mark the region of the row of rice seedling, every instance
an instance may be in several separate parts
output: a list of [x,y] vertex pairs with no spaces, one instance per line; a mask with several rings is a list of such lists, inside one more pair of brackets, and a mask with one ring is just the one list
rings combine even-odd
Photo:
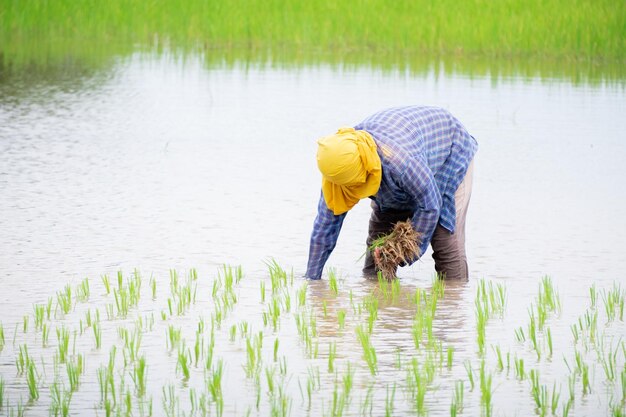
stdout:
[[[334,270],[325,282],[300,281],[274,261],[267,262],[267,273],[256,281],[244,275],[240,267],[223,266],[212,279],[203,279],[194,268],[183,277],[172,269],[167,283],[151,277],[147,290],[153,297],[141,297],[143,276],[136,270],[128,278],[119,272],[115,286],[105,277],[98,289],[83,279],[78,290],[66,285],[57,298],[56,314],[45,314],[53,309],[45,304],[33,305],[34,327],[15,331],[13,342],[5,343],[0,355],[14,358],[15,373],[4,364],[0,370],[0,410],[8,415],[37,414],[47,408],[50,415],[71,416],[74,406],[96,408],[98,415],[319,415],[340,416],[345,415],[472,414],[499,415],[498,398],[525,389],[527,398],[513,398],[525,410],[541,416],[584,412],[592,394],[601,395],[602,414],[623,415],[626,402],[626,344],[618,335],[625,331],[620,310],[626,296],[618,285],[604,291],[590,290],[591,305],[571,327],[571,340],[551,339],[551,326],[563,303],[550,278],[541,279],[538,294],[529,309],[529,326],[508,330],[514,345],[507,350],[496,344],[488,351],[492,323],[506,318],[507,290],[501,282],[478,280],[473,301],[476,325],[470,348],[445,339],[438,326],[440,304],[446,301],[445,282],[434,280],[430,289],[414,288],[399,281],[366,283],[366,290],[355,293]],[[408,311],[410,319],[393,332],[393,339],[401,342],[393,349],[386,345],[389,321],[400,310]],[[560,356],[569,371],[564,384],[549,370]],[[56,341],[41,343],[45,329],[55,327]],[[100,319],[100,308],[113,310],[106,321]],[[442,408],[442,398],[449,404]]]

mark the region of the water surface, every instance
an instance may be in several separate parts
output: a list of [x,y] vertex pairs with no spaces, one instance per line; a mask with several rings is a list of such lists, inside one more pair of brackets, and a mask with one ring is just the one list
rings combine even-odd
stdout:
[[[0,314],[8,341],[35,303],[43,303],[68,283],[90,277],[94,290],[93,307],[105,305],[99,276],[138,268],[144,276],[144,292],[151,274],[166,294],[169,269],[197,268],[202,279],[194,312],[177,319],[191,345],[198,317],[211,311],[210,283],[222,263],[241,265],[245,272],[238,307],[228,324],[248,320],[257,331],[263,329],[259,304],[259,281],[268,279],[265,262],[272,257],[300,278],[306,267],[309,236],[319,195],[320,177],[315,164],[315,139],[391,105],[420,104],[443,106],[456,115],[479,141],[472,198],[468,217],[467,244],[471,281],[465,286],[449,288],[438,309],[436,336],[456,349],[455,368],[441,375],[427,397],[432,415],[447,415],[454,380],[465,377],[463,359],[476,360],[473,302],[476,279],[484,278],[505,284],[509,294],[506,318],[489,322],[490,343],[514,346],[513,328],[528,323],[527,308],[537,294],[539,278],[549,274],[561,294],[563,313],[551,324],[555,343],[570,358],[570,327],[589,305],[588,290],[594,283],[600,290],[622,281],[626,263],[626,194],[621,184],[626,175],[626,146],[622,141],[626,125],[626,96],[622,86],[607,83],[579,84],[553,79],[456,75],[435,70],[418,75],[403,71],[318,66],[286,69],[252,65],[206,66],[201,59],[135,55],[96,71],[10,76],[0,83],[0,231]],[[328,340],[335,340],[341,361],[355,364],[361,383],[354,398],[365,398],[370,377],[352,329],[337,333],[336,309],[350,309],[349,293],[362,298],[375,286],[359,275],[370,208],[363,201],[349,213],[336,248],[327,265],[335,268],[342,279],[340,296],[330,294],[326,281],[308,286],[308,304],[319,317],[321,359],[316,362],[324,374]],[[402,382],[393,367],[397,351],[408,352],[413,344],[410,334],[415,306],[403,303],[381,308],[375,330],[381,386]],[[175,360],[164,348],[165,321],[145,336],[143,344],[152,365],[150,372],[164,381],[151,387],[156,409],[160,409],[161,386],[170,380],[186,395],[174,370]],[[228,343],[227,326],[223,326],[221,352],[229,366],[227,377],[233,389],[226,394],[226,412],[242,416],[247,409],[232,405],[251,391],[238,364],[245,345]],[[281,341],[294,372],[288,391],[293,396],[292,416],[303,410],[296,378],[307,373],[308,362],[298,363],[302,350],[292,318],[284,318]],[[494,415],[526,415],[534,411],[526,382],[501,384],[495,393]],[[95,370],[108,356],[108,347],[94,352],[91,339],[77,343],[89,352],[87,380],[73,400],[73,409],[93,412],[99,397]],[[13,403],[27,394],[23,378],[14,376],[16,351],[23,341],[37,342],[32,330],[23,335],[20,327],[14,347],[9,341],[1,354],[0,370]],[[420,262],[399,272],[406,295],[418,288],[430,288],[434,265],[428,252]],[[594,415],[597,409],[605,410],[611,388],[603,389],[577,404],[571,415]],[[567,373],[557,353],[552,365],[536,362],[549,385]],[[327,412],[333,377],[324,375],[323,404],[316,404],[309,415]],[[153,303],[141,304],[138,315],[160,314],[168,297],[164,294]],[[467,393],[466,416],[478,413],[478,393]],[[396,413],[412,414],[411,406],[398,389]],[[623,321],[610,324],[607,334],[626,337]],[[375,396],[376,415],[384,411],[385,391],[381,389]],[[30,406],[34,416],[47,410],[48,398]],[[66,323],[75,326],[87,306],[81,306]],[[51,361],[51,349],[32,350]],[[327,302],[331,318],[323,319],[322,303]],[[265,348],[271,350],[271,331],[267,332]],[[113,342],[117,323],[108,329]],[[436,402],[438,388],[446,401]],[[358,403],[348,413],[359,414]],[[360,318],[348,316],[354,326]]]

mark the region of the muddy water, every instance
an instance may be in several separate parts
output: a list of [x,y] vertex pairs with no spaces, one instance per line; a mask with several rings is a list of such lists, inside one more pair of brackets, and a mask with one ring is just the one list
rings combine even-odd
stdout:
[[[265,365],[272,365],[271,352],[276,337],[289,366],[282,383],[291,402],[290,415],[331,413],[335,376],[327,371],[328,343],[336,343],[340,379],[349,361],[355,372],[352,400],[344,415],[366,414],[370,384],[374,416],[385,412],[386,390],[396,384],[394,415],[414,414],[413,401],[406,389],[406,363],[415,350],[411,333],[415,306],[405,299],[419,288],[430,289],[434,266],[429,253],[416,265],[400,271],[401,301],[381,303],[372,338],[378,357],[378,375],[371,376],[353,329],[367,317],[354,307],[377,286],[359,276],[369,207],[363,202],[350,213],[329,263],[341,276],[338,296],[330,291],[327,279],[307,286],[307,309],[317,317],[319,353],[316,360],[306,353],[295,325],[295,294],[306,265],[309,235],[319,194],[319,178],[314,159],[316,138],[357,122],[380,108],[410,103],[440,105],[453,112],[480,142],[468,219],[467,244],[472,280],[466,285],[448,287],[439,303],[433,332],[443,346],[455,348],[454,367],[439,370],[425,397],[430,415],[448,415],[455,380],[465,379],[465,416],[480,413],[480,387],[470,390],[463,362],[469,360],[478,369],[474,308],[476,281],[483,278],[506,285],[508,297],[505,318],[489,320],[487,362],[494,374],[493,415],[528,415],[536,412],[528,381],[495,370],[493,345],[527,360],[526,367],[540,370],[542,384],[561,386],[561,404],[568,395],[566,357],[571,364],[574,353],[570,328],[590,305],[589,289],[594,283],[600,291],[624,280],[626,236],[625,146],[626,95],[621,85],[573,85],[558,80],[473,78],[432,73],[421,76],[364,69],[340,70],[322,67],[294,69],[244,67],[207,69],[198,61],[136,56],[93,74],[16,75],[0,83],[0,311],[6,342],[0,356],[0,370],[11,405],[29,398],[24,375],[16,375],[15,359],[25,342],[43,372],[40,399],[26,406],[27,415],[47,414],[56,338],[52,330],[49,348],[41,348],[41,334],[34,329],[32,303],[44,303],[65,285],[90,277],[92,292],[89,303],[79,303],[69,316],[57,314],[51,325],[77,329],[88,308],[101,310],[105,343],[96,351],[91,334],[77,335],[76,352],[87,354],[87,369],[80,390],[72,396],[72,414],[103,414],[95,369],[106,362],[111,346],[123,344],[117,337],[118,326],[134,327],[131,319],[105,321],[105,305],[115,301],[104,293],[100,274],[139,269],[143,275],[142,301],[131,317],[155,315],[154,328],[146,331],[141,344],[149,363],[149,396],[153,397],[155,415],[163,415],[162,388],[171,383],[180,397],[180,411],[189,414],[189,388],[204,388],[201,369],[185,383],[176,369],[176,355],[166,349],[165,330],[172,323],[181,328],[188,347],[193,344],[199,319],[212,313],[211,283],[223,263],[242,265],[245,275],[238,287],[238,304],[216,335],[216,353],[225,363],[224,413],[228,415],[266,415],[272,406],[266,385],[257,411],[255,383],[242,372],[247,346],[240,336],[230,342],[228,328],[247,320],[254,332],[264,331]],[[539,361],[527,344],[516,343],[512,329],[528,325],[528,308],[537,295],[540,277],[550,275],[561,297],[562,313],[550,319],[555,354]],[[279,331],[262,323],[270,288],[265,262],[272,257],[294,273],[292,311],[283,313]],[[162,320],[169,292],[169,268],[185,271],[193,266],[199,270],[197,301],[188,313]],[[606,415],[612,394],[619,399],[619,381],[606,383],[602,366],[591,361],[595,386],[583,397],[579,380],[573,415]],[[318,366],[322,381],[309,406],[297,383],[305,384],[308,368]],[[609,322],[601,314],[598,324],[615,347],[626,333],[623,320]],[[347,310],[346,329],[338,329],[337,310]],[[156,300],[151,300],[148,279],[152,275],[158,284]],[[260,301],[260,281],[268,285],[267,301]],[[23,316],[30,315],[30,327],[23,332]],[[120,371],[130,386],[129,371]]]

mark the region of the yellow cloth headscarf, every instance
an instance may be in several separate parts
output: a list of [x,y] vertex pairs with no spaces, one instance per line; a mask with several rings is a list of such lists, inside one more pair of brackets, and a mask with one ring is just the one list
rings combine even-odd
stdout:
[[376,150],[376,144],[370,134],[363,130],[356,130],[350,127],[340,128],[336,134],[324,137],[318,140],[317,163],[323,177],[322,182],[322,190],[327,206],[337,215],[347,212],[362,199],[376,194],[379,188],[382,175],[381,162]]

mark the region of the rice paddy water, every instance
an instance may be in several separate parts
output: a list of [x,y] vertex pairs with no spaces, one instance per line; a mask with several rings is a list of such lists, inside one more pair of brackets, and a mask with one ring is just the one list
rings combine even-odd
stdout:
[[[196,416],[377,416],[382,415],[483,416],[623,416],[626,412],[626,352],[625,297],[626,197],[619,185],[626,172],[624,69],[621,3],[532,4],[526,13],[510,13],[511,2],[480,7],[492,23],[478,27],[453,24],[445,2],[433,7],[430,18],[439,23],[401,31],[417,3],[387,7],[386,14],[348,14],[335,2],[292,5],[269,19],[261,13],[242,26],[241,4],[215,9],[208,3],[189,1],[200,20],[218,13],[214,26],[189,21],[186,7],[169,14],[168,1],[136,14],[145,2],[95,4],[89,18],[71,3],[63,1],[26,4],[10,1],[0,14],[0,44],[0,415]],[[361,202],[349,214],[321,282],[304,281],[309,236],[319,195],[319,176],[315,162],[315,139],[385,107],[409,103],[438,105],[450,109],[479,141],[467,230],[469,283],[435,281],[430,251],[411,267],[398,269],[398,280],[367,280],[360,273],[370,206]],[[475,2],[453,8],[460,16],[477,11]],[[332,6],[337,8],[328,19],[310,20]],[[274,19],[285,22],[270,29],[261,23]],[[429,36],[429,28],[439,28],[447,37]],[[370,1],[363,6],[377,11],[384,3]],[[368,40],[360,50],[354,49],[354,38]],[[506,37],[505,26],[524,36]]]

